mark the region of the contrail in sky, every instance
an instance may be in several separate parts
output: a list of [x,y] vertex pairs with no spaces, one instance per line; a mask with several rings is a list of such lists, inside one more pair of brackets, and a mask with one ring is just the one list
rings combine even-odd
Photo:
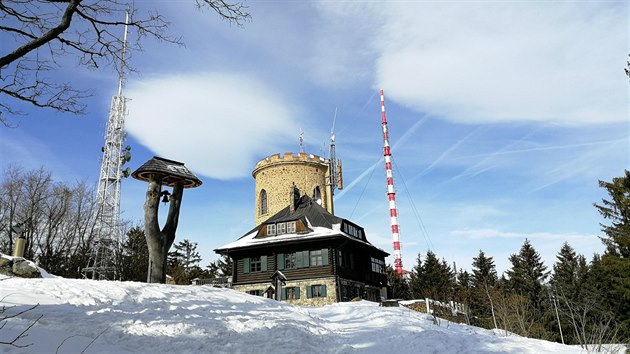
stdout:
[[[340,199],[350,190],[374,169],[382,163],[384,157],[380,157],[376,162],[364,171],[353,181],[347,186],[336,196],[336,200]],[[427,121],[428,117],[425,116],[417,122],[398,139],[396,143],[393,144],[392,149],[395,150],[397,146],[403,143],[423,124]]]
[[463,177],[473,177],[494,167],[495,166],[486,166],[480,169],[478,168],[484,165],[493,160],[495,157],[505,153],[510,148],[519,143],[520,143],[540,129],[533,129],[523,137],[506,145],[500,149],[487,155],[486,157],[472,166],[465,169],[464,171],[442,183],[442,185],[447,184],[456,180]]
[[458,141],[446,150],[436,159],[427,167],[422,171],[410,179],[409,182],[411,182],[420,177],[424,175],[433,169],[433,167],[440,163],[446,156],[456,149],[463,143],[475,134],[482,128],[478,127],[463,138]]

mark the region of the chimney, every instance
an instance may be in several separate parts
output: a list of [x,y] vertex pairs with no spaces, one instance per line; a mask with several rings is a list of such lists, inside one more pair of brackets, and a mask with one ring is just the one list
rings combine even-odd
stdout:
[[300,192],[298,188],[296,187],[294,183],[293,184],[290,188],[290,199],[289,197],[290,203],[290,212],[292,213],[296,210],[300,197]]

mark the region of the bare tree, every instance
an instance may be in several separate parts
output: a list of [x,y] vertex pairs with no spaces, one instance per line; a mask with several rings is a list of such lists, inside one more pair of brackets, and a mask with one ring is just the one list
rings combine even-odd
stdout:
[[23,221],[18,214],[18,204],[22,197],[23,189],[23,172],[21,168],[15,165],[9,165],[4,172],[3,181],[0,185],[0,221],[0,233],[6,234],[6,238],[0,238],[0,251],[9,254],[13,251],[13,239],[20,235],[14,235],[13,226]]
[[160,231],[158,219],[158,212],[161,193],[162,181],[162,177],[153,175],[150,179],[144,207],[145,229],[145,234],[149,252],[149,265],[147,278],[147,282],[152,283],[165,283],[166,279],[167,260],[168,252],[175,239],[184,187],[182,181],[175,183],[172,194],[170,198],[170,203],[166,221],[164,226]]
[[[168,21],[156,11],[146,14],[139,14],[132,1],[114,0],[2,0],[0,4],[0,33],[4,37],[0,52],[0,94],[3,98],[0,102],[0,123],[11,126],[7,116],[21,114],[20,110],[15,108],[18,102],[78,114],[86,112],[83,101],[92,92],[75,87],[71,82],[57,82],[46,75],[62,66],[62,57],[72,57],[78,59],[79,65],[92,69],[104,66],[119,65],[123,43],[117,28],[127,25],[138,34],[135,41],[126,44],[129,50],[140,50],[143,37],[151,37],[160,41],[182,45],[180,38],[170,36],[167,32]],[[194,0],[198,9],[211,9],[229,23],[240,25],[251,17],[242,3],[229,3],[224,0]],[[125,22],[125,12],[130,14],[129,20]]]

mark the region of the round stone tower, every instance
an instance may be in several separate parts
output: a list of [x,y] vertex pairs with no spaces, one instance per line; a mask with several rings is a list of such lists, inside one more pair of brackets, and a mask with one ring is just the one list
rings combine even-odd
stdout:
[[332,190],[330,185],[329,160],[323,158],[316,155],[308,154],[302,152],[297,155],[289,152],[282,155],[278,154],[272,155],[258,162],[252,173],[255,180],[255,224],[258,225],[279,211],[290,205],[293,185],[299,189],[300,195],[307,195],[314,199],[329,212],[333,214]]

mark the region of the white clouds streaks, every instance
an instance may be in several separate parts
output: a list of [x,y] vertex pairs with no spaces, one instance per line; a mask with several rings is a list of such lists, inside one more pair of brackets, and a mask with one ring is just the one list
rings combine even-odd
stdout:
[[383,6],[366,5],[346,26],[363,25],[370,12],[377,21],[370,32],[362,34],[373,39],[368,42],[375,52],[375,86],[384,87],[392,99],[416,111],[437,113],[452,121],[464,123],[486,123],[516,121],[553,122],[564,125],[578,125],[625,121],[627,117],[626,79],[621,70],[627,56],[627,7],[621,3],[571,2],[391,2]]
[[291,118],[291,111],[271,87],[267,87],[250,77],[228,74],[199,73],[192,75],[174,75],[158,77],[130,85],[128,96],[133,98],[130,102],[130,112],[126,128],[140,142],[158,155],[184,162],[197,173],[213,178],[224,179],[247,176],[257,159],[278,146],[278,142],[291,135],[297,130]]

